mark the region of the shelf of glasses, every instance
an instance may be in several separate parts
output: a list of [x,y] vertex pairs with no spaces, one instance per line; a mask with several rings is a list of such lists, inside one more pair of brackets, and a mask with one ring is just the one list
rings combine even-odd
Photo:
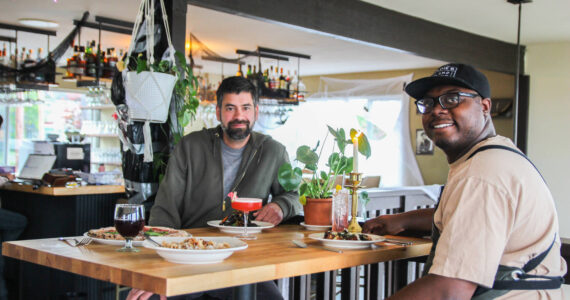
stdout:
[[83,135],[86,135],[84,136],[93,137],[118,137],[118,134],[110,134],[94,133],[88,133]]
[[100,110],[111,109],[115,109],[115,105],[111,104],[106,104],[102,105],[86,106],[82,106],[79,108],[83,109]]

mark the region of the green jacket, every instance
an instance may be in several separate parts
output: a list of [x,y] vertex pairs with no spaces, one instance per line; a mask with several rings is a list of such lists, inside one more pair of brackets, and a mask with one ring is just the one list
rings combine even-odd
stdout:
[[[232,213],[231,203],[228,198],[225,203],[225,212],[222,205],[226,198],[223,194],[223,167],[221,155],[222,132],[220,126],[191,133],[182,139],[173,151],[163,180],[159,187],[150,215],[149,224],[155,226],[165,226],[180,229],[206,227],[208,220],[219,220]],[[289,161],[287,152],[284,146],[270,137],[253,131],[244,151],[242,161],[236,176],[236,181],[232,187],[240,197],[262,198],[264,205],[267,203],[269,195],[273,195],[271,202],[278,204],[283,212],[284,220],[296,215],[300,214],[302,208],[299,202],[297,192],[285,192],[277,180],[278,168],[284,163]]]

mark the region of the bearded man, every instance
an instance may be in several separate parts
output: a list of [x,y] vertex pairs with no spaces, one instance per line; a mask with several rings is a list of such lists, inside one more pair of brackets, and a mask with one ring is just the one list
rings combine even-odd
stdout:
[[236,192],[241,197],[262,198],[264,206],[254,214],[256,220],[269,222],[276,225],[289,218],[298,215],[301,210],[297,192],[286,192],[279,183],[277,177],[279,167],[290,159],[284,146],[270,137],[252,130],[259,113],[258,98],[254,85],[245,78],[236,76],[224,79],[217,91],[216,118],[221,123],[217,128],[206,129],[188,134],[176,146],[169,160],[164,179],[159,188],[150,215],[149,225],[164,226],[180,229],[207,227],[207,221],[222,219],[232,213],[229,192]]

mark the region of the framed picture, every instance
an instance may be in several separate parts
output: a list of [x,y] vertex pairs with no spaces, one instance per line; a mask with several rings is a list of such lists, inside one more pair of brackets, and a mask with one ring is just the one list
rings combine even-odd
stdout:
[[417,129],[416,132],[416,155],[428,155],[428,154],[432,155],[434,152],[434,146],[433,142],[429,139],[427,135],[423,129]]

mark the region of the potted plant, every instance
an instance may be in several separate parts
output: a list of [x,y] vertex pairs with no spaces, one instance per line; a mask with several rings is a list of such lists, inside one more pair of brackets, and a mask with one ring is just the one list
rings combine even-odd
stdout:
[[[294,167],[289,163],[285,163],[279,168],[278,175],[279,182],[285,190],[290,191],[298,189],[300,197],[299,200],[304,205],[305,223],[312,225],[327,225],[331,224],[332,193],[334,188],[334,183],[337,175],[341,175],[349,173],[353,170],[353,157],[345,156],[345,149],[347,145],[352,144],[355,137],[358,139],[358,152],[368,158],[371,154],[370,145],[366,136],[362,133],[358,134],[357,130],[351,128],[349,138],[347,138],[345,129],[335,129],[327,125],[328,131],[324,141],[319,150],[320,140],[313,149],[305,144],[297,148],[295,160],[303,164],[303,168],[298,167]],[[328,157],[325,170],[318,170],[318,163],[321,158],[322,151],[329,134],[333,136],[335,140],[335,145],[332,152]],[[303,179],[303,169],[311,171],[311,178]]]

